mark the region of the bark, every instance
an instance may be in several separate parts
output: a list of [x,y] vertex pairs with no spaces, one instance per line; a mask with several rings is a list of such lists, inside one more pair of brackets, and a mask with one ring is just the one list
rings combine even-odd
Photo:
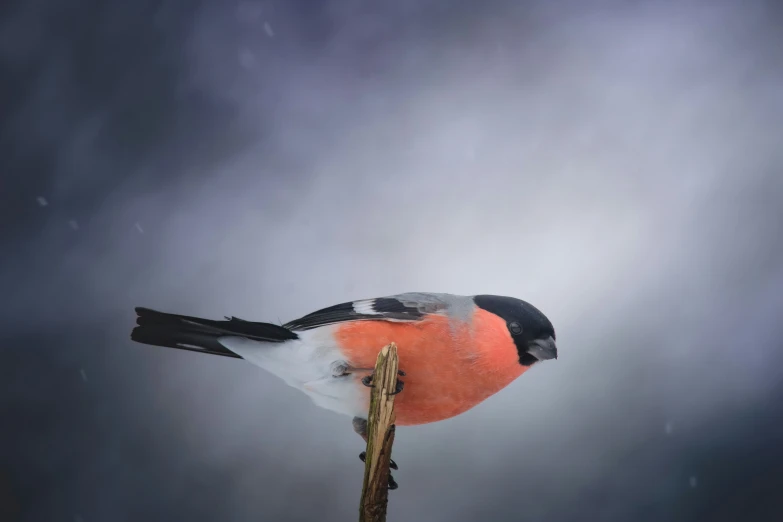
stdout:
[[382,349],[377,359],[373,376],[374,386],[371,390],[371,400],[368,421],[368,439],[366,453],[364,478],[360,508],[360,522],[385,522],[388,500],[388,482],[391,453],[395,430],[394,395],[389,395],[395,391],[398,374],[398,358],[396,345],[392,343]]

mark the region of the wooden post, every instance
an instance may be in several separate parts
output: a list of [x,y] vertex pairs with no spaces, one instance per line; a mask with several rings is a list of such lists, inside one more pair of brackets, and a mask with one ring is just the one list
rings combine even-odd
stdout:
[[395,429],[394,396],[389,394],[395,391],[398,375],[398,362],[397,347],[394,342],[382,349],[377,359],[373,376],[373,384],[368,421],[368,439],[366,453],[364,478],[360,508],[360,522],[385,522],[388,500],[388,480],[390,469],[390,461]]

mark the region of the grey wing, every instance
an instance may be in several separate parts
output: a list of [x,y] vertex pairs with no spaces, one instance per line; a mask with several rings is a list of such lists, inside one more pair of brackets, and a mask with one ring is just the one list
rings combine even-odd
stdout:
[[463,300],[469,300],[469,298],[447,294],[421,293],[406,293],[393,296],[361,300],[343,303],[316,311],[283,325],[290,330],[307,330],[327,325],[350,321],[363,320],[382,320],[402,322],[423,320],[429,314],[444,314]]

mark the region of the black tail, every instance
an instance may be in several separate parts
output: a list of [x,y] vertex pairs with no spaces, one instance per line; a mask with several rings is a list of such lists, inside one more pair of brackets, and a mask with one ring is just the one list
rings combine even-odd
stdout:
[[220,321],[160,312],[137,306],[137,326],[132,330],[131,339],[140,343],[157,346],[167,347],[237,358],[241,358],[218,342],[219,337],[236,336],[266,342],[281,342],[297,339],[297,334],[281,326],[265,323],[247,321],[232,317]]

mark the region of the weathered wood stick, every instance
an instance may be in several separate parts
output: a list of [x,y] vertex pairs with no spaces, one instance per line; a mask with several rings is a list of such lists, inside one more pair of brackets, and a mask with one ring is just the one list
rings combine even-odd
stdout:
[[398,362],[397,347],[394,342],[382,349],[377,359],[373,376],[373,384],[368,421],[368,439],[366,453],[364,479],[360,507],[360,522],[385,522],[388,500],[388,481],[390,470],[390,461],[395,429],[394,396],[389,394],[395,391],[398,375]]

